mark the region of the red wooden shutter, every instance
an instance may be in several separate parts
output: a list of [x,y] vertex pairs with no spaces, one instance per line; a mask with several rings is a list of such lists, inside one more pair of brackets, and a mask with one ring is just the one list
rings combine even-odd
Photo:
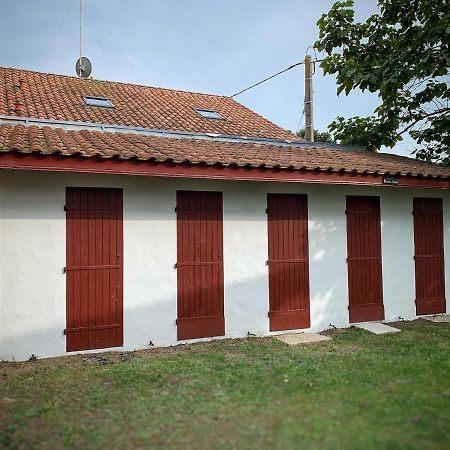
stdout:
[[307,196],[298,194],[268,194],[267,198],[269,258],[268,262],[269,270],[269,314],[271,331],[305,328],[310,327],[309,274],[308,247],[308,217]]
[[178,340],[215,336],[221,336],[225,334],[224,308],[223,263],[223,230],[222,193],[210,192],[178,191],[177,196],[177,286],[177,336]]
[[380,201],[378,197],[348,196],[346,208],[347,222],[347,249],[349,304],[349,322],[384,320],[384,311],[382,289],[381,231],[380,214]]
[[66,350],[71,351],[123,346],[123,314],[122,281],[123,234],[122,189],[86,188],[67,188],[66,193],[66,322]]
[[436,198],[413,198],[413,205],[414,224],[415,272],[416,296],[416,315],[442,313],[446,313],[444,259],[443,218],[443,212],[442,199]]

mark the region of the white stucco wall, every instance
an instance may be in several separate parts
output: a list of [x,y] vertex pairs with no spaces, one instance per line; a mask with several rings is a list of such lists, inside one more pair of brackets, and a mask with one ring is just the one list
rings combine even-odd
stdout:
[[381,195],[381,205],[384,300],[386,321],[415,318],[412,196],[434,196],[444,198],[447,312],[450,308],[450,193],[442,190],[419,190],[384,187],[332,186],[281,183],[229,182],[117,176],[0,171],[0,359],[27,359],[32,354],[45,357],[65,354],[65,276],[62,271],[65,264],[65,186],[122,187],[124,194],[124,348],[128,350],[147,347],[150,340],[157,346],[177,345],[176,334],[176,217],[175,212],[176,190],[183,189],[223,191],[224,205],[224,264],[226,337],[243,337],[249,332],[259,335],[269,335],[268,310],[268,291],[266,197],[267,192],[302,193],[308,194],[310,259],[311,331],[327,329],[330,323],[338,327],[348,326],[345,195]]

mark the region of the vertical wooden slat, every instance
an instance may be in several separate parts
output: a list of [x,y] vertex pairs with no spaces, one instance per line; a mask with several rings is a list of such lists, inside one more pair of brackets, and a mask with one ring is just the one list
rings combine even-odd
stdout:
[[[206,198],[202,197],[200,200],[200,216],[199,223],[200,247],[199,251],[200,257],[200,261],[207,261],[208,246],[206,230],[206,222],[208,213],[207,209],[209,205]],[[209,311],[207,311],[211,309],[212,299],[208,299],[206,289],[207,291],[206,270],[206,266],[203,265],[198,267],[198,277],[200,281],[200,293],[199,298],[200,308],[207,315],[209,315]]]
[[[296,305],[296,304],[300,305],[300,309],[307,309],[302,294],[302,287],[306,283],[305,277],[301,275],[306,271],[302,270],[301,272],[298,264],[292,264],[291,267],[292,272],[291,279],[293,295],[293,304]],[[294,214],[292,216],[292,235],[290,239],[292,249],[299,248],[299,254],[306,254],[305,249],[304,238],[305,234],[304,221]],[[295,199],[295,208],[300,208],[299,199]],[[292,251],[292,257],[295,257],[295,253]]]
[[122,191],[118,189],[80,188],[67,188],[66,198],[67,238],[67,260],[66,264],[67,282],[67,302],[66,349],[70,351],[119,346],[123,345],[123,311],[122,270],[123,240]]
[[177,304],[178,308],[177,317],[177,331],[179,340],[202,337],[223,335],[225,331],[224,326],[223,300],[222,211],[222,194],[215,192],[178,191],[177,196],[177,271],[178,275]]
[[[212,211],[211,217],[210,228],[210,238],[212,243],[211,250],[211,254],[210,256],[212,260],[214,254],[221,255],[221,250],[219,250],[218,243],[217,229],[219,225],[218,217],[219,213],[218,211]],[[219,284],[219,272],[218,267],[214,266],[210,266],[211,274],[211,293],[213,304],[220,305],[221,301],[219,294],[220,289]],[[223,259],[222,262],[223,265]]]
[[[283,279],[283,273],[280,273],[279,266],[273,266],[272,269],[269,264],[269,273],[271,273],[274,281],[275,289],[275,295],[273,299],[273,302],[269,309],[275,311],[280,310],[280,306],[279,302],[283,295],[282,291]],[[273,241],[274,243],[272,256],[269,259],[269,263],[271,260],[275,260],[279,257],[280,251],[279,251],[282,239],[281,228],[282,224],[277,215],[273,215],[269,214],[270,206],[268,208],[268,217],[271,217],[274,229],[274,237]],[[268,199],[272,199],[271,200],[272,205],[275,210],[279,210],[280,208],[278,197],[274,196],[268,196]]]
[[268,194],[267,198],[269,286],[269,305],[270,331],[302,328],[310,327],[309,294],[308,223],[307,204],[307,195],[293,194]]
[[[86,266],[89,265],[88,254],[89,247],[88,230],[87,190],[80,190],[80,260],[78,264],[82,266]],[[82,270],[80,272],[80,290],[81,294],[80,303],[80,323],[77,325],[80,327],[89,328],[89,275],[88,271]],[[80,346],[84,348],[89,348],[89,331],[80,331],[79,334],[80,342]]]
[[[73,327],[75,319],[74,300],[74,273],[70,271],[66,272],[67,280],[66,291],[67,289],[66,316],[66,322],[68,327]],[[74,254],[74,231],[75,223],[73,210],[67,210],[67,229],[66,250],[67,260],[66,265],[73,266]],[[74,204],[73,191],[72,190],[67,193],[66,204]],[[74,336],[72,334],[67,337],[68,346],[71,347],[74,345]]]
[[123,346],[123,269],[122,271],[123,263],[123,196],[121,190],[115,190],[116,202],[116,218],[117,228],[116,263],[121,269],[115,269],[117,280],[117,324],[119,325],[116,329],[116,342]]
[[443,212],[442,199],[438,198],[413,198],[413,205],[414,229],[414,249],[415,271],[416,301],[416,315],[446,313],[445,285],[444,243],[443,232]]
[[[217,292],[218,296],[218,301],[216,304],[216,312],[219,317],[224,317],[224,267],[223,260],[224,256],[223,241],[223,206],[222,193],[218,194],[220,195],[215,196],[215,203],[214,207],[217,218],[217,225],[216,223],[218,237],[217,240],[217,247],[218,251],[217,255],[217,259],[218,280],[219,280]],[[223,321],[223,332],[221,333],[225,334],[225,321]]]
[[[187,305],[179,303],[181,298],[187,299],[188,295],[188,285],[189,281],[187,277],[180,278],[178,275],[178,285],[177,290],[179,294],[177,294],[177,311],[181,312],[181,316],[184,317],[186,313],[185,309]],[[183,237],[186,232],[187,226],[183,227],[177,226],[177,252],[178,258],[183,258],[186,251],[185,249],[189,242]],[[178,191],[176,193],[176,210],[177,216],[182,223],[186,223],[185,214],[184,209],[178,210],[183,204],[183,199],[182,192]]]
[[[187,196],[188,208],[193,208],[190,209],[188,214],[189,220],[189,232],[190,240],[192,243],[192,253],[189,253],[188,260],[193,262],[196,260],[197,246],[198,237],[197,234],[197,226],[195,210],[195,199]],[[196,314],[196,307],[198,287],[198,280],[196,276],[196,266],[187,266],[185,270],[189,272],[189,275],[191,282],[190,298],[188,304],[188,310],[187,312],[188,316]]]
[[[102,221],[102,213],[101,206],[102,196],[100,192],[96,190],[94,200],[95,210],[93,211],[94,215],[95,251],[95,259],[94,264],[98,266],[102,263],[103,250],[102,227],[101,229]],[[93,273],[95,285],[95,321],[94,323],[96,326],[103,325],[103,319],[102,315],[103,303],[102,278],[102,270],[97,270]],[[99,346],[103,339],[103,330],[95,330],[95,341]]]
[[[194,232],[193,236],[194,240],[194,261],[201,261],[201,211],[201,196],[193,196],[194,220]],[[193,312],[194,316],[201,316],[201,267],[197,266],[192,266],[192,270],[194,275],[195,284],[194,307]]]
[[378,320],[384,319],[384,311],[382,291],[381,231],[380,208],[379,197],[347,196],[346,208],[347,224],[347,255],[349,302],[349,322],[358,322]]
[[[109,207],[109,197],[105,194],[101,194],[102,202],[102,257],[101,262],[109,261],[109,245],[110,235],[109,230],[110,212],[107,208]],[[109,323],[110,311],[111,307],[110,296],[111,287],[110,280],[110,270],[101,270],[102,282],[102,316],[104,324]],[[111,347],[110,334],[110,330],[105,328],[102,332],[102,339],[106,347]]]
[[[109,197],[110,217],[109,223],[110,229],[109,254],[109,264],[112,265],[116,264],[117,246],[117,214],[115,209],[111,209],[116,207],[115,196],[113,190],[108,192]],[[113,269],[110,272],[111,294],[111,300],[110,298],[111,305],[110,312],[109,323],[117,323],[117,271]],[[110,341],[114,342],[116,335],[116,330],[112,328],[110,331]]]
[[[72,264],[76,265],[81,259],[81,193],[78,189],[72,192],[73,204],[76,209],[67,211],[67,214],[72,213],[73,215],[74,225],[73,227],[74,235],[73,239],[74,243],[73,249]],[[74,297],[74,320],[71,326],[73,328],[81,326],[81,300],[82,296],[81,281],[81,271],[73,271],[72,273]],[[72,340],[73,348],[77,348],[81,346],[81,333],[75,333]]]
[[288,287],[289,279],[289,264],[283,261],[288,261],[288,220],[289,212],[287,202],[287,198],[284,196],[280,198],[280,207],[283,212],[280,217],[282,225],[280,236],[280,240],[281,244],[280,247],[279,260],[281,261],[279,264],[280,269],[280,273],[283,278],[282,289],[282,294],[280,297],[280,308],[288,310],[292,310],[290,306],[290,300]]
[[[86,213],[87,217],[87,239],[88,243],[87,262],[87,266],[95,265],[96,247],[95,220],[95,197],[96,191],[87,194],[87,207],[89,208]],[[95,274],[93,270],[86,271],[88,284],[87,288],[88,290],[88,303],[87,307],[88,311],[88,326],[93,328],[96,324],[95,314],[96,312],[96,293]],[[88,331],[87,334],[88,344],[89,348],[95,348],[96,342],[96,330],[92,328],[92,331]]]

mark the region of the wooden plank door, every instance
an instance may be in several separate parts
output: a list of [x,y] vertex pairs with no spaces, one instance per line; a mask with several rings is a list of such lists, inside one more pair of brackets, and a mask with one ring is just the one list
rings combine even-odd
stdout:
[[223,251],[223,224],[222,193],[216,192],[178,191],[176,211],[177,215],[177,340],[217,336],[225,335],[224,306]]
[[445,286],[444,251],[443,224],[443,210],[442,199],[438,198],[414,198],[413,201],[415,265],[416,307],[416,315],[446,313]]
[[347,251],[349,306],[349,319],[351,323],[358,322],[384,320],[384,312],[382,286],[381,232],[380,209],[380,202],[379,197],[363,196],[347,196],[346,208],[347,224]]
[[67,188],[66,193],[66,318],[66,351],[72,351],[123,346],[123,301],[122,294],[123,224],[122,189],[90,188]]
[[310,323],[309,274],[308,245],[308,213],[307,196],[298,194],[268,194],[267,199],[269,257],[268,261],[269,271],[269,316],[270,330],[274,331],[303,328],[308,328]]

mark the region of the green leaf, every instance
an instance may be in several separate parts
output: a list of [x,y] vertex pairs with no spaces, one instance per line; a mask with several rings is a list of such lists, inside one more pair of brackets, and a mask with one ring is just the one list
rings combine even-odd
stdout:
[[370,149],[377,149],[384,145],[392,146],[401,139],[406,130],[425,147],[416,152],[416,157],[446,164],[450,164],[450,108],[450,89],[448,81],[444,77],[450,73],[450,15],[446,2],[430,0],[378,0],[378,13],[372,15],[364,22],[355,22],[354,1],[349,0],[335,2],[327,13],[322,15],[318,21],[319,38],[313,46],[326,54],[321,66],[325,74],[335,75],[337,80],[337,96],[344,92],[347,96],[354,89],[368,90],[378,94],[381,102],[371,117],[346,119],[338,118],[328,126],[341,142],[356,143]]

